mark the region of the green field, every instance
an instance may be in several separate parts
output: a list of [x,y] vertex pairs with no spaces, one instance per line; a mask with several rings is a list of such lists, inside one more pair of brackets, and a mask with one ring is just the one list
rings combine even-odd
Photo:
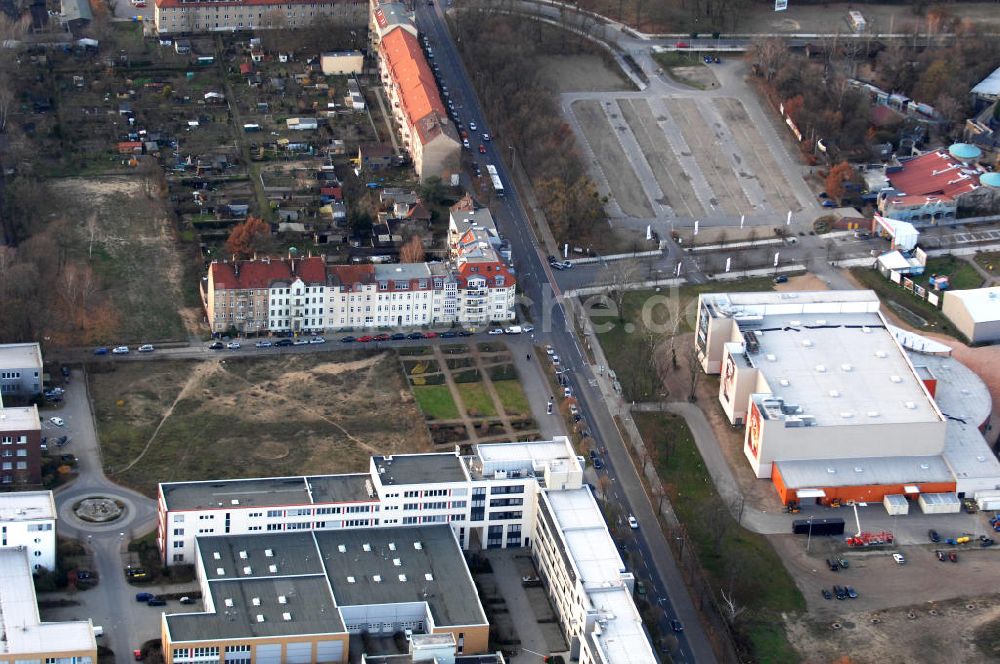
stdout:
[[962,259],[951,256],[942,256],[928,259],[925,271],[925,277],[932,274],[947,275],[950,279],[950,289],[955,290],[974,289],[982,286],[983,280],[981,276],[970,263]]
[[590,309],[591,318],[610,366],[617,374],[627,400],[641,401],[657,398],[661,388],[658,378],[649,360],[651,340],[655,342],[666,336],[667,332],[651,333],[643,320],[643,311],[645,306],[651,325],[669,327],[666,323],[672,310],[679,311],[681,319],[678,328],[678,334],[692,331],[696,320],[697,296],[702,293],[744,291],[773,291],[773,281],[765,277],[748,279],[715,282],[693,286],[685,286],[675,291],[634,291],[626,293],[623,300],[621,321],[612,309]]
[[459,384],[458,389],[466,411],[470,417],[493,417],[497,415],[496,408],[485,387],[481,382],[469,382]]
[[701,564],[715,587],[731,589],[740,604],[749,608],[740,625],[752,648],[755,662],[798,662],[799,658],[787,639],[781,624],[781,613],[806,610],[805,601],[775,550],[764,536],[753,533],[738,526],[717,492],[686,423],[681,417],[665,413],[633,413],[633,417],[651,454],[655,459],[659,476],[684,527]]
[[531,416],[531,410],[526,396],[518,380],[500,380],[492,382],[497,392],[504,410],[508,416],[515,417]]
[[414,396],[421,410],[428,419],[450,420],[459,418],[459,412],[447,385],[428,385],[426,386],[411,386]]
[[995,276],[1000,276],[1000,252],[979,252],[975,254],[974,259],[977,264],[992,275]]

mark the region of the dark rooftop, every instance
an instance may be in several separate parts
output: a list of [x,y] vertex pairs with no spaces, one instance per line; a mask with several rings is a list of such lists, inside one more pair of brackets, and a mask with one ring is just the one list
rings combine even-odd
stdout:
[[466,475],[461,459],[452,453],[442,453],[440,454],[421,454],[389,456],[390,457],[376,456],[372,458],[376,468],[380,474],[380,480],[383,485],[399,485],[466,481]]
[[367,472],[363,474],[315,476],[306,477],[310,487],[314,503],[365,501],[376,499],[374,495],[370,496],[367,488],[370,481],[370,476]]
[[442,524],[430,526],[324,531],[315,533],[338,606],[427,602],[437,626],[486,624],[477,592],[469,574],[461,551],[449,525]]

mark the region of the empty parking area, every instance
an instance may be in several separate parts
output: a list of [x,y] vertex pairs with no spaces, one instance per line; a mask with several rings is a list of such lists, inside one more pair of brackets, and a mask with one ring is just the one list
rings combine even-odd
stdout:
[[728,156],[733,146],[725,144],[711,125],[694,99],[666,99],[665,104],[673,120],[680,128],[684,138],[704,176],[712,186],[714,195],[711,203],[719,211],[730,214],[745,213],[751,205],[745,194]]
[[717,98],[713,100],[725,124],[729,129],[742,156],[742,164],[757,180],[762,189],[769,207],[780,210],[801,211],[801,206],[785,182],[779,167],[771,152],[766,149],[761,149],[764,144],[759,133],[753,124],[742,102],[734,98]]
[[653,215],[652,206],[640,182],[631,165],[606,113],[598,100],[581,100],[572,104],[572,110],[586,141],[597,159],[601,170],[615,200],[625,216],[639,218],[648,218]]
[[704,214],[704,210],[691,184],[691,176],[684,170],[652,111],[646,99],[619,99],[618,104],[622,113],[637,141],[664,195],[660,203],[671,207],[676,214],[693,217],[698,217]]

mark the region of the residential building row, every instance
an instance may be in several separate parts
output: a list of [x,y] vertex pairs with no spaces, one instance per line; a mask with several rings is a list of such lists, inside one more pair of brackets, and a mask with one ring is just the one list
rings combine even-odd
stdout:
[[546,441],[477,445],[470,457],[455,452],[371,457],[369,472],[361,474],[170,483],[160,484],[158,496],[158,543],[166,565],[194,563],[206,602],[205,614],[167,615],[163,622],[164,651],[176,662],[203,662],[252,656],[257,661],[348,661],[350,634],[390,635],[405,630],[451,640],[456,655],[484,652],[489,627],[463,557],[462,549],[528,548],[552,601],[574,658],[583,664],[656,661],[632,598],[634,578],[623,563],[590,488],[583,483],[583,464],[565,436]]
[[403,146],[410,155],[417,175],[422,180],[435,176],[445,179],[459,171],[462,146],[457,128],[449,117],[431,68],[421,48],[416,27],[408,7],[402,3],[371,0],[369,7],[370,17],[369,26],[373,50],[377,53],[379,73]]
[[299,28],[308,26],[321,17],[330,17],[345,25],[364,26],[368,7],[363,0],[155,0],[154,19],[157,32],[162,35],[184,34],[219,31],[236,31],[267,28]]
[[5,399],[29,400],[42,394],[43,382],[43,361],[39,343],[13,343],[11,344],[0,344],[0,403]]
[[0,493],[0,623],[3,635],[0,651],[0,664],[22,664],[26,662],[61,664],[97,664],[97,647],[93,623],[88,621],[41,622],[35,593],[34,574],[47,570],[56,570],[56,547],[55,526],[57,515],[53,494],[49,491]]
[[243,261],[214,261],[202,285],[202,297],[213,334],[234,330],[240,334],[299,333],[458,324],[476,326],[515,319],[516,277],[510,267],[510,245],[499,235],[488,209],[476,207],[468,196],[452,208],[449,225],[449,262],[389,264],[327,265],[323,257],[287,258],[261,258]]

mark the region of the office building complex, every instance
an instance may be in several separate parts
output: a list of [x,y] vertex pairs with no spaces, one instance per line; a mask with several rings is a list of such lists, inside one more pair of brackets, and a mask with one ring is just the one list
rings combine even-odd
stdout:
[[[462,633],[431,607],[434,623],[408,612],[386,617],[370,608],[346,613],[338,592],[357,598],[357,586],[343,580],[352,576],[356,583],[402,583],[400,602],[411,602],[413,571],[383,567],[396,551],[411,552],[413,539],[425,543],[433,537],[453,542],[454,550],[515,547],[529,549],[556,607],[573,654],[583,662],[615,663],[618,650],[630,653],[630,662],[655,662],[631,596],[634,578],[625,568],[589,488],[583,484],[583,466],[566,437],[549,441],[476,445],[473,456],[463,457],[456,452],[372,457],[369,472],[362,474],[171,483],[159,485],[159,546],[166,564],[195,563],[203,585],[217,577],[221,583],[235,577],[281,576],[282,563],[247,554],[235,572],[224,564],[229,554],[217,551],[216,539],[238,542],[228,548],[250,547],[271,549],[275,558],[283,540],[273,540],[267,535],[294,536],[295,546],[318,547],[333,589],[329,607],[347,627],[333,621],[322,641],[346,641],[343,632],[412,630],[433,633],[452,632],[458,644],[469,644],[481,624],[467,616],[461,619]],[[414,566],[417,579],[438,578],[438,573],[412,562],[392,567]],[[176,633],[172,616],[167,618],[171,645],[196,639]],[[286,630],[317,635],[317,625],[300,628],[285,624]],[[380,616],[381,627],[351,616]],[[451,578],[465,580],[465,566],[454,569]],[[371,602],[379,603],[378,594],[391,588],[377,584]],[[328,596],[323,579],[317,579],[323,598]],[[366,554],[384,552],[382,563]],[[463,652],[482,652],[466,645]],[[212,595],[219,598],[219,591],[209,586]],[[201,640],[209,640],[215,626]]]
[[31,491],[0,494],[0,547],[21,547],[25,552],[33,573],[43,570],[54,571],[56,567],[56,546],[55,525],[57,513],[52,491]]

